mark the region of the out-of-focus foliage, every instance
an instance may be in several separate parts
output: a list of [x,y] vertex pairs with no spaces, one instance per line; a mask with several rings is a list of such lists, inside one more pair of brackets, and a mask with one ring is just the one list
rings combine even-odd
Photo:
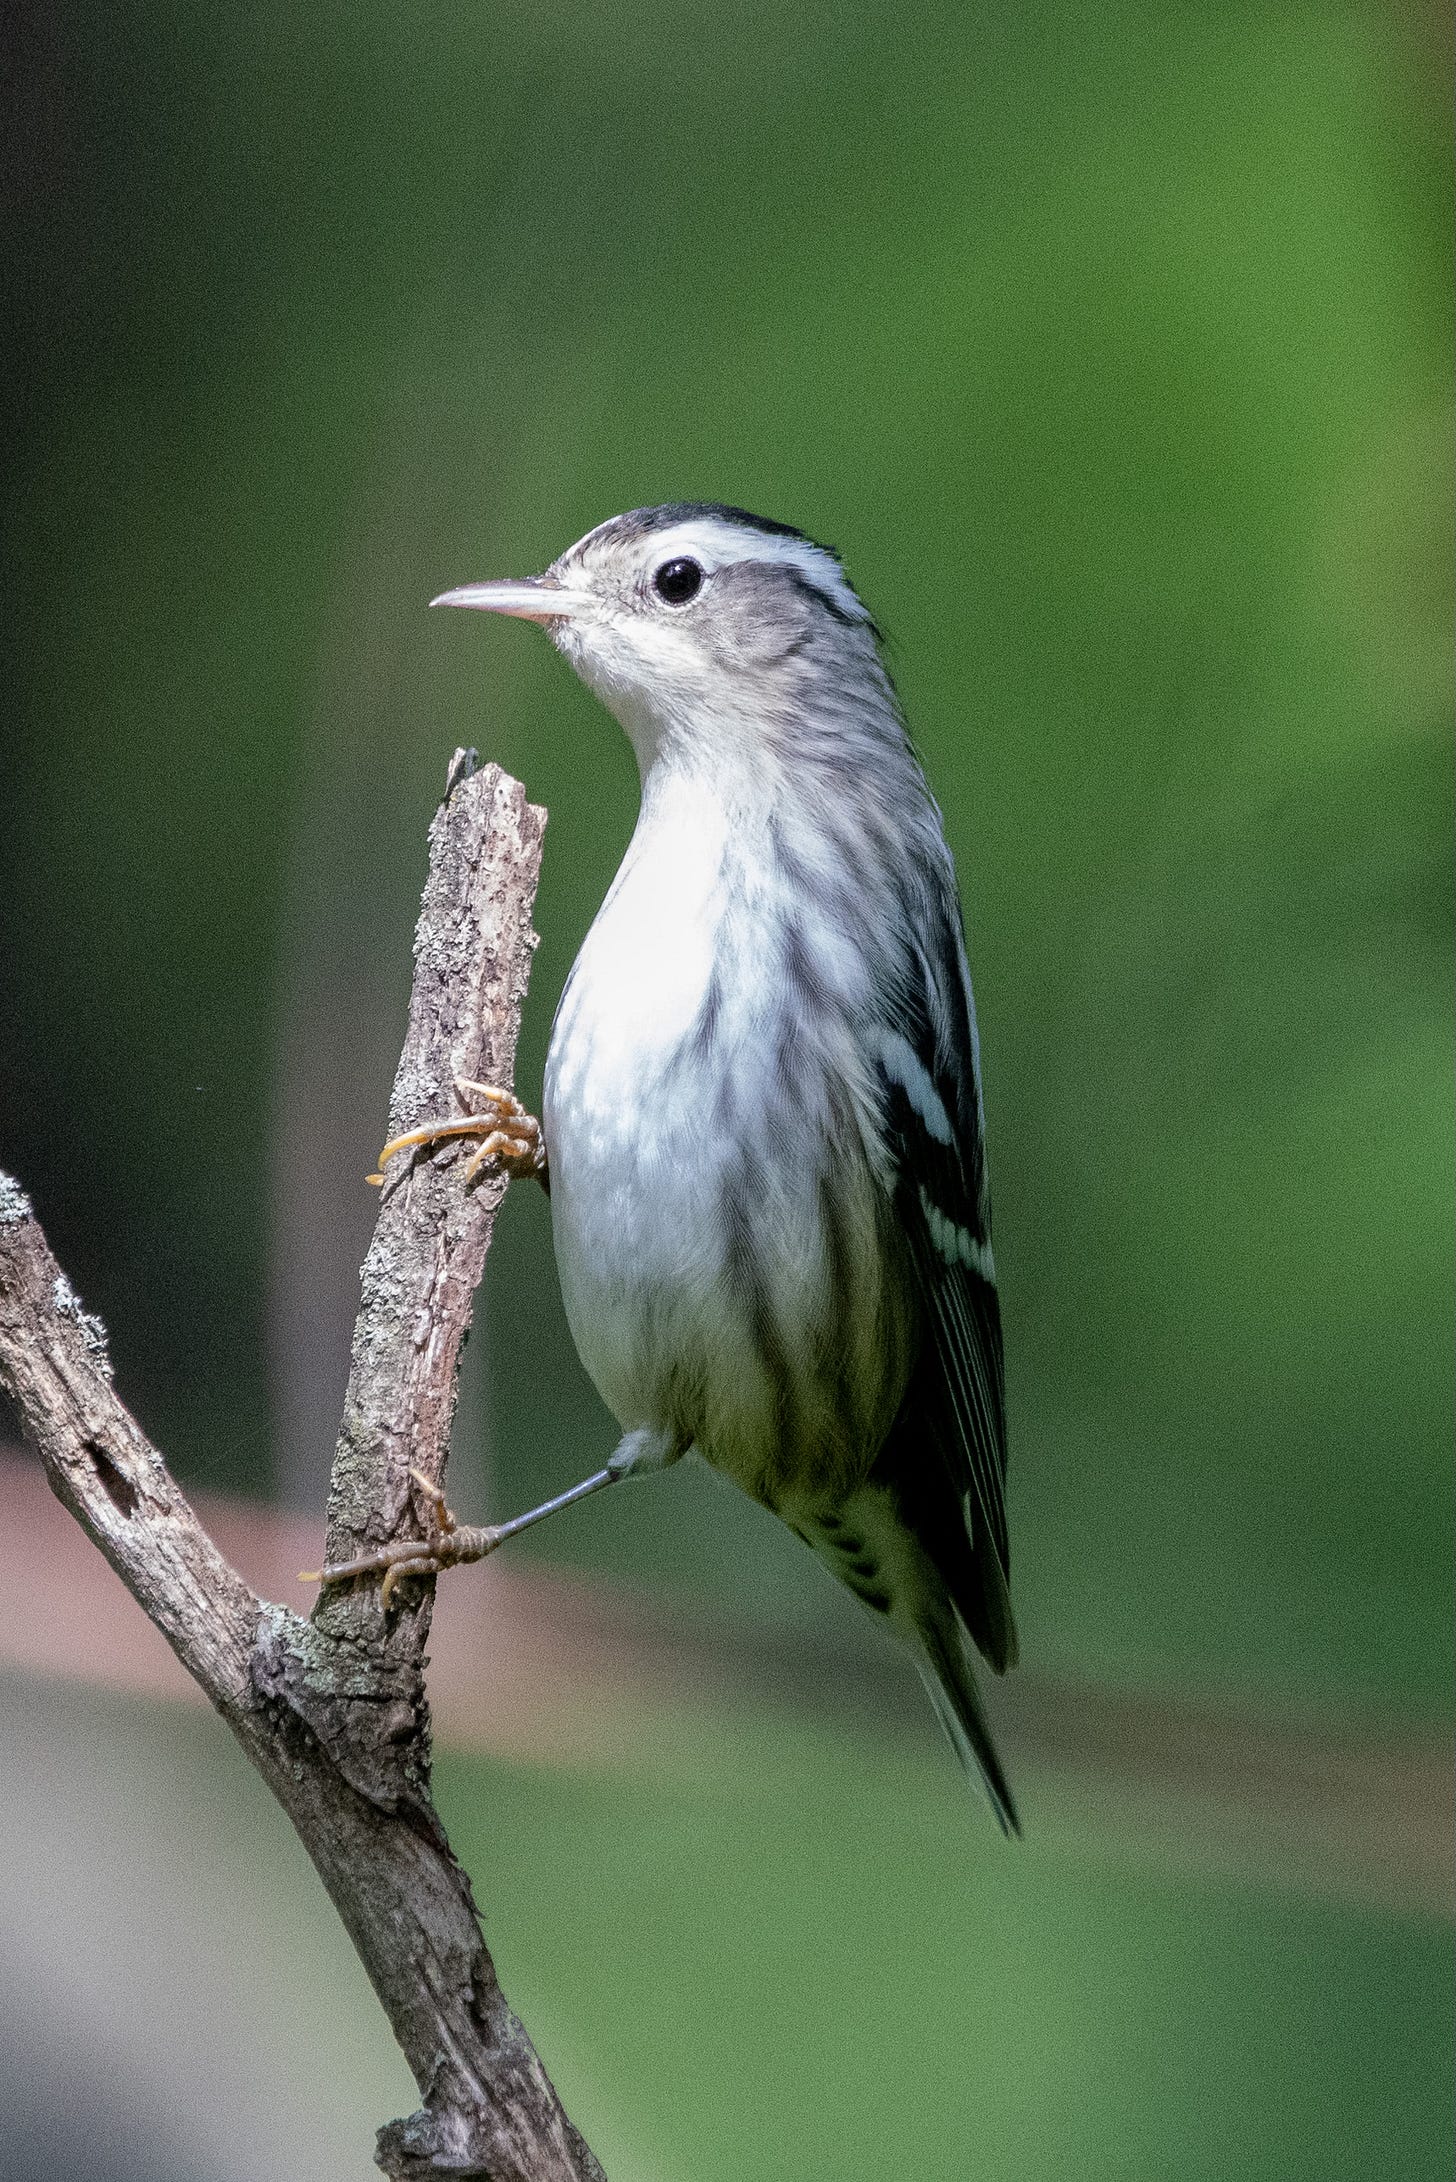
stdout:
[[[445,581],[536,568],[601,516],[663,497],[733,498],[834,540],[894,638],[896,669],[960,859],[980,995],[1011,1374],[1017,1586],[1029,1655],[1065,1667],[1430,1709],[1446,1692],[1451,1193],[1446,141],[1439,34],[1417,12],[1347,6],[717,8],[175,7],[19,9],[11,92],[7,389],[18,428],[3,565],[8,618],[0,1150],[34,1188],[61,1254],[112,1328],[124,1386],[188,1473],[265,1492],[271,1473],[264,1309],[270,1251],[301,1184],[277,1189],[272,1117],[288,1111],[285,1048],[352,1083],[345,1165],[362,1176],[377,1146],[428,816],[452,744],[471,741],[521,774],[552,815],[523,1083],[536,1086],[553,996],[630,828],[634,785],[622,740],[533,632],[421,611]],[[492,1501],[498,1512],[585,1467],[609,1435],[559,1324],[542,1206],[513,1202],[490,1273]],[[790,1611],[817,1579],[724,1496],[677,1479],[569,1519],[538,1546]],[[356,1263],[365,1200],[314,1223]]]
[[[443,1778],[451,1837],[500,1890],[492,1927],[503,1976],[533,2026],[570,2108],[613,2175],[832,2182],[865,2171],[952,2182],[984,2173],[1033,2178],[1116,2177],[1118,2182],[1329,2182],[1390,2172],[1436,2182],[1449,2158],[1450,1935],[1440,1926],[1244,1886],[1231,1876],[1141,1869],[1120,1840],[1078,1824],[1069,1842],[1047,1806],[1030,1855],[983,1854],[976,1821],[950,1769],[840,1752],[752,1725],[643,1742],[608,1778],[452,1761]],[[682,2008],[683,1961],[692,1962],[693,2009]]]
[[[1024,2182],[1372,2182],[1438,2182],[1450,2172],[1452,1948],[1444,1923],[1261,1884],[1234,1847],[1226,1868],[1200,1869],[1186,1839],[1109,1828],[1057,1794],[1039,1798],[1035,1839],[1009,1850],[933,1742],[849,1742],[771,1711],[679,1720],[617,1714],[613,1755],[576,1763],[543,1730],[536,1760],[445,1757],[437,1783],[453,1840],[469,1864],[505,1985],[613,2182],[831,2182],[862,2173],[949,2182],[996,2173]],[[250,2175],[358,2182],[376,2123],[409,2101],[408,2079],[360,1966],[296,1839],[219,1723],[194,1710],[0,1680],[0,1811],[7,1851],[0,1870],[0,2061],[11,2182],[244,2182]]]

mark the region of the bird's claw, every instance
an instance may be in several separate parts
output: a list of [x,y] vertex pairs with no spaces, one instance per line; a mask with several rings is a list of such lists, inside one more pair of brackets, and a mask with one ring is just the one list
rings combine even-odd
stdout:
[[425,1503],[425,1539],[402,1539],[344,1562],[327,1564],[319,1571],[301,1573],[300,1581],[318,1582],[326,1588],[364,1576],[382,1575],[381,1607],[388,1612],[397,1584],[407,1577],[434,1577],[449,1568],[482,1559],[500,1542],[500,1532],[492,1526],[465,1526],[458,1524],[440,1487],[413,1467],[409,1474]]
[[[379,1169],[399,1151],[472,1136],[482,1139],[466,1164],[462,1182],[468,1187],[486,1161],[493,1161],[510,1177],[546,1180],[547,1156],[539,1120],[528,1113],[510,1090],[458,1077],[454,1087],[467,1112],[451,1121],[425,1125],[392,1138],[379,1154]],[[468,1110],[471,1095],[486,1101],[489,1110],[483,1113]],[[368,1177],[372,1186],[382,1185],[382,1170]]]
[[531,1115],[509,1090],[457,1077],[454,1088],[464,1101],[472,1095],[484,1099],[494,1110],[493,1114],[471,1118],[488,1125],[484,1139],[467,1164],[463,1180],[468,1186],[483,1163],[492,1158],[513,1178],[540,1178],[546,1173],[547,1161],[541,1123]]

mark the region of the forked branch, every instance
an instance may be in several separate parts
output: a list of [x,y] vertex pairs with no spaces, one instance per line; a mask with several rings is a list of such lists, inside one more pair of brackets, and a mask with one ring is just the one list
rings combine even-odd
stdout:
[[[391,2178],[490,2177],[492,2182],[601,2182],[601,2169],[567,2117],[528,2036],[505,2002],[477,1921],[469,1880],[455,1860],[430,1795],[430,1723],[423,1673],[433,1585],[405,1582],[385,1615],[377,1583],[330,1589],[309,1620],[258,1598],[219,1553],[153,1447],[113,1390],[104,1329],[83,1310],[18,1185],[0,1174],[0,1377],[54,1487],[228,1723],[294,1824],[352,1938],[422,2093],[421,2111],[380,2131],[376,2159]],[[368,1256],[329,1500],[327,1558],[342,1561],[422,1528],[411,1469],[438,1486],[445,1470],[460,1354],[505,1180],[487,1177],[465,1192],[454,1151],[390,1167]],[[494,765],[466,777],[458,754],[448,795],[431,828],[429,875],[417,930],[409,1024],[389,1112],[391,1136],[449,1112],[456,1076],[510,1083],[534,937],[530,924],[546,816]]]

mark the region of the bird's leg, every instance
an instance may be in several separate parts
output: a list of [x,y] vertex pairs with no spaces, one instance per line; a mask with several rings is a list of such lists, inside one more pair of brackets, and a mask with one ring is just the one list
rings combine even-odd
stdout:
[[403,1539],[341,1563],[327,1564],[319,1571],[302,1573],[300,1581],[318,1581],[327,1587],[362,1576],[382,1575],[381,1604],[387,1609],[398,1581],[407,1576],[435,1576],[448,1568],[481,1560],[510,1538],[593,1493],[631,1476],[650,1474],[669,1465],[685,1451],[684,1442],[673,1433],[641,1427],[626,1434],[605,1467],[533,1509],[499,1526],[466,1526],[458,1524],[440,1488],[416,1469],[409,1473],[425,1500],[427,1537],[419,1540]]
[[[547,1153],[539,1121],[529,1114],[510,1091],[458,1077],[454,1087],[467,1111],[456,1119],[436,1124],[427,1124],[389,1140],[379,1155],[379,1169],[398,1152],[458,1138],[477,1137],[483,1139],[466,1164],[462,1182],[468,1187],[485,1161],[495,1161],[510,1177],[536,1178],[549,1190]],[[468,1111],[471,1094],[488,1102],[486,1113]],[[372,1186],[382,1186],[382,1171],[367,1177]]]

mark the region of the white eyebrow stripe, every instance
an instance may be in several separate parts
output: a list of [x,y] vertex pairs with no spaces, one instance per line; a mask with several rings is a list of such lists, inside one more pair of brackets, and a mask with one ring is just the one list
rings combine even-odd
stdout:
[[914,1110],[934,1140],[943,1145],[950,1146],[954,1139],[952,1123],[930,1075],[903,1034],[896,1031],[885,1031],[881,1039],[881,1059],[889,1075],[903,1088]]

